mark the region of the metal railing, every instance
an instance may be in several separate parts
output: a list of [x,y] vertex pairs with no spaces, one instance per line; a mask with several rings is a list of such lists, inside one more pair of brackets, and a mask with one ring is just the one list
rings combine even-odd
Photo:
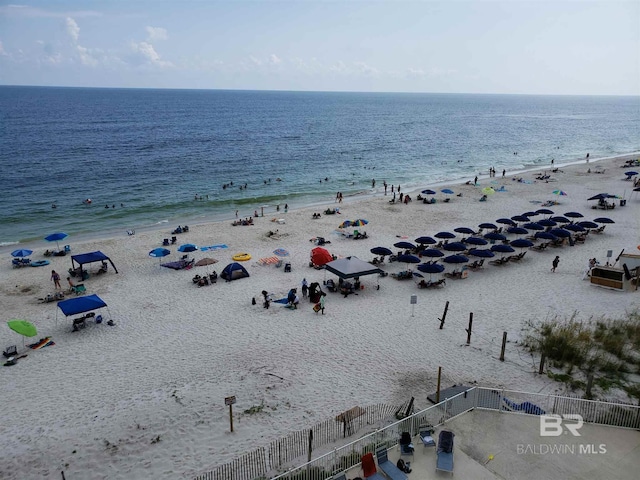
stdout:
[[[326,480],[338,473],[360,464],[362,456],[382,446],[387,448],[397,444],[402,432],[410,432],[412,436],[417,434],[422,426],[437,427],[476,408],[513,414],[532,415],[555,414],[578,414],[582,416],[585,423],[623,428],[636,429],[640,428],[640,406],[621,403],[612,403],[576,398],[479,387],[473,387],[468,390],[361,437],[311,461],[291,468],[287,472],[266,471],[262,474],[250,477],[226,470],[225,475],[215,475],[211,472],[197,477],[197,480],[263,480]],[[267,469],[264,463],[260,467]],[[251,472],[252,468],[244,471]]]

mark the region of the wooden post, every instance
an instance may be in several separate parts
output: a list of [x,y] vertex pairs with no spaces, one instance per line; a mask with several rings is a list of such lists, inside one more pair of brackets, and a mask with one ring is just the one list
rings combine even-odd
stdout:
[[225,397],[225,405],[229,405],[229,413],[230,427],[230,431],[233,432],[233,422],[232,405],[237,402],[236,401],[236,397],[235,396],[231,396],[229,397]]
[[546,357],[544,353],[542,353],[540,362],[539,366],[539,370],[538,372],[539,374],[543,374]]
[[313,430],[311,429],[309,430],[308,445],[308,462],[311,462],[312,454],[313,433]]
[[472,328],[473,318],[473,312],[470,312],[469,320],[468,329],[466,329],[467,333],[467,345],[469,345],[470,344]]
[[504,361],[504,357],[506,345],[507,337],[507,331],[503,332],[503,337],[501,351],[500,357],[500,361]]
[[[436,398],[436,404],[440,402],[440,398],[441,380],[441,375],[442,367],[438,367],[437,387]],[[448,303],[447,301],[447,305],[448,307]]]
[[440,322],[440,329],[444,329],[443,328],[449,305],[449,301],[446,301],[446,302],[442,318],[439,318]]

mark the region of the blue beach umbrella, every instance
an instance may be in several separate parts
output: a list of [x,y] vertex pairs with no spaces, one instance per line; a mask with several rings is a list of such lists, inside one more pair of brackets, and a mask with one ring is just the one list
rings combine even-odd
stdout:
[[468,237],[468,238],[464,240],[464,243],[472,245],[482,246],[483,245],[487,245],[488,241],[483,238],[477,237]]
[[517,222],[527,222],[530,220],[527,216],[521,215],[518,215],[511,217],[511,219]]
[[454,191],[450,190],[452,189],[445,188],[447,189],[442,189],[441,192],[448,195],[453,194],[454,194]]
[[579,225],[586,229],[591,229],[598,228],[598,226],[595,222],[587,221],[581,221],[577,223]]
[[459,242],[453,242],[445,244],[442,247],[443,250],[450,251],[458,252],[467,250],[468,247],[463,243]]
[[435,273],[442,273],[445,269],[446,268],[442,265],[434,263],[429,263],[431,264],[421,264],[417,266],[417,269],[422,272],[427,273],[428,273],[430,277],[430,282],[431,280],[431,275]]
[[540,214],[536,211],[529,211],[522,214],[522,215],[527,217],[531,217],[539,215]]
[[538,239],[550,240],[552,241],[557,240],[558,237],[549,232],[541,231],[543,232],[536,232],[533,236]]
[[282,257],[286,257],[290,255],[288,251],[283,248],[279,248],[273,251],[273,253],[277,256]]
[[414,255],[407,254],[403,255],[399,255],[397,259],[397,261],[409,264],[410,263],[414,264],[422,262],[421,261],[421,260],[418,256]]
[[33,251],[28,249],[19,249],[12,252],[11,251],[11,256],[16,257],[27,257],[33,253]]
[[539,209],[535,211],[537,214],[548,215],[553,215],[554,213],[552,210],[548,209]]
[[495,254],[489,249],[473,249],[469,251],[469,255],[478,257],[483,258],[491,258],[495,256]]
[[454,229],[454,233],[455,232],[467,235],[472,235],[476,233],[475,231],[468,227],[458,227]]
[[506,240],[506,236],[503,235],[496,232],[490,232],[484,235],[485,240],[486,239],[496,241],[502,241]]
[[503,244],[496,244],[491,247],[491,251],[495,252],[504,253],[511,253],[515,252],[514,248],[509,245]]
[[564,226],[565,229],[568,230],[575,232],[582,232],[586,230],[584,227],[578,224],[569,224]]
[[412,250],[416,248],[415,245],[409,242],[405,241],[401,241],[394,244],[394,247],[402,249],[408,249]]
[[443,272],[445,268],[443,265],[435,263],[432,263],[428,264],[421,264],[416,267],[418,270],[424,273],[434,274],[435,273],[439,273]]
[[184,244],[179,246],[178,251],[183,253],[197,251],[198,249],[198,247],[196,245],[192,244]]
[[369,251],[375,255],[380,255],[384,256],[391,255],[392,251],[388,248],[379,246],[380,247],[374,247]]
[[507,218],[501,218],[495,221],[497,223],[508,225],[515,226],[517,225],[516,222],[511,219]]
[[444,231],[440,232],[434,235],[436,238],[445,239],[452,239],[456,237],[456,235],[450,232]]
[[415,239],[415,242],[421,245],[433,244],[437,243],[436,240],[431,237],[427,236],[422,236]]
[[624,173],[626,174],[625,175],[630,178],[631,177],[639,174],[637,173],[639,172],[633,171],[628,171]]
[[516,239],[511,242],[510,243],[511,246],[517,248],[528,248],[534,246],[533,242],[530,241],[526,239],[521,238],[517,239]]
[[170,250],[163,248],[157,248],[150,251],[148,255],[152,257],[157,258],[158,258],[160,262],[162,258],[170,254]]
[[426,249],[422,251],[419,254],[425,257],[435,258],[444,256],[444,253],[437,249]]
[[554,221],[550,219],[542,219],[537,222],[538,224],[543,226],[544,227],[552,227],[557,225],[557,222]]
[[68,236],[66,233],[61,232],[57,232],[49,235],[44,238],[45,240],[50,242],[55,241],[57,245],[57,249],[59,250],[59,245],[57,241],[62,240]]
[[478,225],[479,228],[484,229],[490,229],[495,230],[498,228],[495,224],[486,222]]
[[570,220],[567,218],[563,216],[554,216],[549,219],[558,223],[570,223]]
[[456,264],[465,263],[469,261],[469,258],[463,255],[459,254],[455,254],[444,258],[442,262]]
[[557,237],[562,238],[566,238],[571,237],[571,232],[565,229],[561,228],[556,228],[549,231],[549,232]]
[[583,216],[581,213],[571,211],[573,212],[569,212],[565,213],[565,217],[572,218],[583,218]]
[[536,222],[530,222],[523,224],[522,227],[528,230],[542,231],[545,227],[540,224]]
[[524,235],[528,234],[528,230],[524,229],[526,228],[518,227],[509,227],[507,230],[508,233],[520,235]]
[[612,219],[605,217],[600,217],[593,220],[593,221],[598,223],[611,224],[615,223]]
[[437,193],[436,191],[430,189],[426,189],[421,192],[421,193],[427,195],[433,195]]

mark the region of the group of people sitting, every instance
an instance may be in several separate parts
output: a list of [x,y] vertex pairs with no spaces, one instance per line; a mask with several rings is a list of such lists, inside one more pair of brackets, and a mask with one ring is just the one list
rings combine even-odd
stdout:
[[252,217],[248,217],[244,219],[238,219],[232,222],[232,226],[246,226],[253,225],[253,219]]
[[317,213],[315,211],[312,215],[312,219],[317,219],[321,218],[321,213]]
[[328,209],[324,211],[324,213],[325,215],[340,214],[339,208],[332,208],[334,209],[329,208]]
[[211,285],[217,282],[218,275],[216,271],[214,271],[211,274],[202,276],[196,275],[192,278],[192,282],[199,287]]
[[182,233],[187,232],[189,231],[189,227],[186,225],[184,226],[179,226],[174,230],[170,233],[174,234],[178,234]]

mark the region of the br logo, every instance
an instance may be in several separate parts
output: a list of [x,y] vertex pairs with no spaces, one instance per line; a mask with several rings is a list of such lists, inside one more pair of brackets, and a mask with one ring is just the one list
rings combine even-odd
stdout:
[[[578,431],[583,425],[583,417],[578,414],[571,414],[561,415],[554,414],[550,415],[540,415],[540,436],[545,437],[555,437],[560,436],[568,431],[570,433],[574,436],[582,436]],[[565,420],[573,421],[570,423],[565,423]]]

